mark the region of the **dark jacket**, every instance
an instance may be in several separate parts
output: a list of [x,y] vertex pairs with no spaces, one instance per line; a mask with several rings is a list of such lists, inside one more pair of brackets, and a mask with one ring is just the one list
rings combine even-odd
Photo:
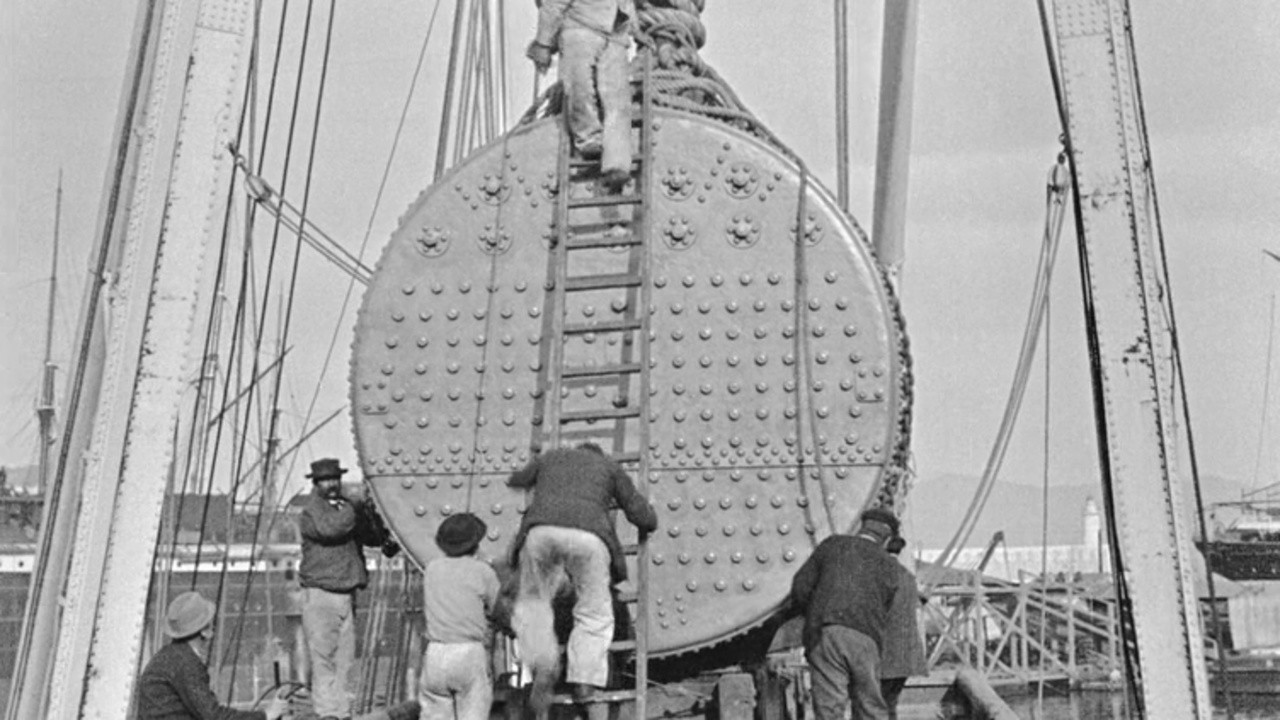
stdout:
[[524,468],[512,474],[507,484],[514,488],[534,488],[533,501],[527,510],[510,551],[510,562],[515,566],[526,535],[530,528],[540,525],[551,525],[586,530],[601,538],[610,551],[612,581],[616,583],[626,579],[627,573],[624,554],[608,510],[614,507],[620,508],[628,520],[643,531],[650,532],[657,528],[657,517],[655,511],[637,490],[628,474],[613,460],[589,449],[557,449],[538,456]]
[[881,678],[896,678],[928,675],[923,644],[919,628],[918,614],[922,598],[919,592],[915,576],[899,563],[895,562],[899,580],[899,586],[889,611],[883,639],[881,662],[879,668]]
[[805,618],[804,643],[807,650],[812,650],[820,637],[822,626],[841,625],[862,633],[873,639],[878,647],[883,648],[883,629],[887,623],[889,610],[899,583],[896,562],[874,541],[861,537],[837,534],[829,536],[821,542],[792,579],[791,601],[795,608],[802,610]]
[[345,498],[331,501],[323,497],[316,487],[302,509],[298,524],[302,540],[302,558],[299,568],[300,584],[304,587],[313,587],[337,593],[349,592],[367,586],[368,575],[362,546],[379,546],[387,539],[374,516],[374,511],[363,503],[354,503]]
[[172,643],[164,647],[151,658],[141,676],[138,686],[137,720],[265,720],[266,714],[261,711],[239,711],[221,705],[211,689],[209,675],[205,664],[186,641]]

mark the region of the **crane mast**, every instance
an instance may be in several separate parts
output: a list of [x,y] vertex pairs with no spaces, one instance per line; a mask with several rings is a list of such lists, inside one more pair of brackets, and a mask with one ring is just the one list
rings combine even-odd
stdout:
[[1127,0],[1054,0],[1052,22],[1051,63],[1071,165],[1100,458],[1125,635],[1133,640],[1143,716],[1153,718],[1209,718],[1211,714],[1198,603],[1193,581],[1192,550],[1178,471],[1175,331],[1132,39]]
[[233,164],[232,149],[241,120],[254,6],[250,0],[142,0],[116,133],[115,163],[106,180],[96,271],[87,292],[67,418],[50,495],[36,576],[18,665],[29,664],[9,716],[19,718],[126,718],[136,677],[162,504],[173,451],[171,441],[187,387],[201,354],[197,321],[210,299],[215,253],[224,226]]

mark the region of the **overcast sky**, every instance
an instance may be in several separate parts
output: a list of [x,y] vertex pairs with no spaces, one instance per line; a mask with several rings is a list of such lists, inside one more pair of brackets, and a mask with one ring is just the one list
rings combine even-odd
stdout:
[[[980,474],[998,424],[1016,358],[1042,232],[1046,175],[1057,151],[1058,130],[1034,1],[921,0],[904,305],[917,379],[914,450],[922,488],[943,474]],[[1140,0],[1134,3],[1134,31],[1201,468],[1247,486],[1277,481],[1277,424],[1262,432],[1269,310],[1280,272],[1261,250],[1280,248],[1280,4],[1271,1]],[[61,167],[65,185],[55,359],[65,370],[96,221],[136,2],[0,3],[0,139],[0,239],[4,260],[0,273],[0,465],[28,464],[36,458],[34,407],[38,390],[56,180]],[[434,0],[339,3],[311,217],[354,251],[360,245]],[[833,189],[835,161],[831,3],[709,0],[705,16],[709,39],[703,53],[754,112]],[[1050,353],[1050,478],[1056,484],[1094,483],[1096,467],[1074,239],[1068,227],[1053,288]],[[372,263],[403,209],[429,182],[451,1],[444,4],[403,143],[373,227],[366,262]],[[345,403],[346,354],[355,313],[337,318],[346,276],[311,256],[301,270],[307,285],[295,357],[318,361],[338,327],[337,356],[325,377],[315,413],[321,417]],[[880,3],[851,0],[854,62],[852,212],[869,229]],[[1036,484],[1043,475],[1043,364],[1036,370],[1003,477]],[[513,105],[527,103],[531,74],[518,52],[531,34],[532,2],[509,0]],[[300,460],[333,453],[354,461],[345,415],[301,452]],[[319,372],[300,368],[287,390],[286,425],[295,432]]]

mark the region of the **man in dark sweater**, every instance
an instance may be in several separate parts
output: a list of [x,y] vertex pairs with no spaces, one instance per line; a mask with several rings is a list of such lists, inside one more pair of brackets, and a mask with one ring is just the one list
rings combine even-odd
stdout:
[[210,687],[210,681],[205,659],[214,633],[215,605],[196,592],[188,591],[178,596],[170,603],[165,620],[165,632],[173,641],[155,654],[147,664],[140,678],[137,693],[137,720],[276,720],[284,716],[287,710],[287,701],[274,694],[264,710],[239,711],[220,704]]
[[298,520],[302,544],[302,558],[299,568],[300,583],[304,593],[302,621],[311,660],[311,689],[315,712],[322,720],[350,718],[349,676],[355,653],[354,594],[369,582],[362,546],[382,546],[384,554],[392,557],[400,548],[390,537],[367,496],[351,498],[342,493],[341,476],[346,472],[337,459],[326,458],[312,462],[310,474],[314,486]]
[[791,596],[793,607],[805,613],[804,643],[811,673],[816,720],[841,720],[852,700],[852,719],[887,719],[889,710],[881,693],[878,670],[884,629],[899,580],[895,562],[882,548],[887,539],[896,534],[898,522],[893,513],[877,507],[864,512],[856,535],[832,535],[823,540],[793,577]]
[[[508,486],[533,490],[533,498],[512,546],[511,556],[519,569],[519,590],[512,621],[524,661],[533,668],[534,681],[531,705],[541,718],[546,715],[559,661],[559,650],[555,634],[552,601],[563,590],[572,589],[574,594],[573,627],[569,637],[567,678],[580,698],[587,698],[594,689],[608,685],[608,649],[615,631],[610,587],[626,578],[627,571],[621,545],[608,512],[615,506],[643,533],[657,529],[657,514],[622,468],[594,444],[586,443],[576,448],[552,450],[535,458],[529,465],[510,476]],[[603,706],[588,706],[589,714]]]

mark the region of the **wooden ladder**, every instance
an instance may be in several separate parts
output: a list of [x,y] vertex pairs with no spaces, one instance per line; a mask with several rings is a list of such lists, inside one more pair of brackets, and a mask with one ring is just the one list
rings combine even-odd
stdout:
[[[641,76],[630,84],[640,95],[640,113],[631,113],[633,152],[630,181],[621,188],[605,188],[600,180],[599,161],[576,156],[566,118],[562,115],[558,155],[555,244],[552,250],[553,275],[547,299],[553,339],[547,370],[544,434],[548,449],[573,441],[596,441],[633,474],[639,487],[649,476],[650,279],[649,212],[652,191],[650,165],[652,140],[651,55],[640,53]],[[635,720],[645,719],[648,653],[648,583],[647,538],[640,532],[633,543],[624,543],[624,551],[634,563],[634,592],[620,592],[616,599],[631,609],[635,639],[616,641],[610,647],[611,669],[624,666],[627,659],[634,658],[634,686],[610,687],[587,698],[557,693],[554,704],[609,703],[611,718],[616,718],[624,704],[633,704]],[[593,351],[598,340],[614,348],[602,363],[569,357],[569,344]],[[596,314],[607,315],[610,309],[616,316],[598,321]],[[570,319],[571,311],[578,311],[583,319]],[[600,272],[602,265],[613,271]]]

